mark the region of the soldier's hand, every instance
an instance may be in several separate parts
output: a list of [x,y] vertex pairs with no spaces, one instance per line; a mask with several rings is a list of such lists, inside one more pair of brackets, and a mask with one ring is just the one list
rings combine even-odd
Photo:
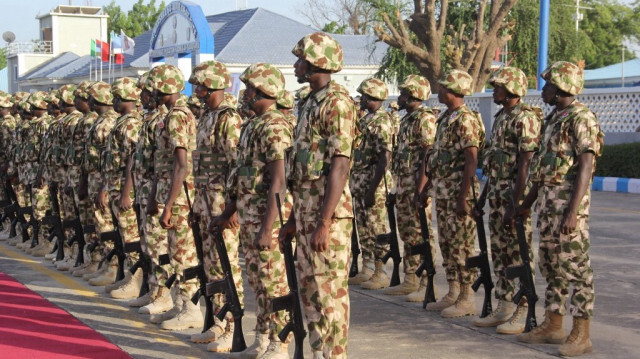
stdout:
[[514,217],[528,217],[530,214],[530,208],[521,206],[519,206],[513,211],[515,212]]
[[122,195],[119,201],[119,207],[121,211],[125,211],[131,209],[132,207],[131,199],[126,195],[123,196]]
[[262,251],[267,250],[271,250],[275,249],[276,243],[273,238],[272,230],[264,230],[262,227],[259,232],[258,232],[254,241],[254,245],[258,250]]
[[69,195],[70,197],[73,193],[73,189],[69,186],[65,186],[63,190],[65,194]]
[[365,194],[363,201],[364,207],[367,208],[371,208],[375,203],[375,192],[371,192],[369,189]]
[[469,205],[468,204],[466,198],[458,198],[456,206],[456,215],[459,217],[465,217],[469,215],[470,211]]
[[577,213],[565,210],[562,220],[561,225],[561,233],[567,235],[573,233],[577,226]]
[[503,226],[508,229],[513,228],[511,227],[515,225],[515,209],[511,206],[510,205],[506,207],[505,214],[503,215],[502,222]]
[[146,210],[146,211],[148,215],[157,215],[159,212],[158,204],[155,198],[149,198],[148,203]]
[[234,212],[228,220],[227,224],[228,228],[234,229],[239,228],[238,212]]
[[419,210],[427,207],[428,199],[428,192],[425,187],[425,189],[419,193],[414,193],[414,196],[412,202],[415,208]]
[[213,218],[210,224],[208,229],[211,234],[215,235],[218,229],[217,227],[224,229],[228,228],[229,219],[223,214],[217,216]]
[[312,250],[319,252],[325,252],[328,248],[328,243],[331,221],[319,220],[316,227],[311,236],[310,242]]
[[174,225],[171,221],[171,212],[170,208],[165,207],[160,217],[159,222],[162,228],[167,229],[171,229],[175,226]]
[[396,203],[396,194],[394,193],[389,193],[386,198],[386,203],[387,205],[391,205]]
[[296,224],[295,220],[290,219],[281,227],[279,232],[278,239],[280,246],[280,250],[283,251],[282,243],[283,243],[288,236],[292,236],[291,237],[295,236],[296,228]]

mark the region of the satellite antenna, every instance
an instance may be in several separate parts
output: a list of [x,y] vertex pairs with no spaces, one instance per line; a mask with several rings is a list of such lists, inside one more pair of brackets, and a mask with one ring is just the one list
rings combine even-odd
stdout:
[[7,31],[2,34],[2,36],[3,40],[10,44],[15,40],[15,35],[14,33],[10,31]]

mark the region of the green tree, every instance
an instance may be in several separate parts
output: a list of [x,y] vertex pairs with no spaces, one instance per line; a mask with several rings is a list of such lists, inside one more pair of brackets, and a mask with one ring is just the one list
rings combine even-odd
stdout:
[[5,68],[7,65],[7,61],[5,53],[5,49],[3,48],[4,49],[0,49],[0,70]]
[[322,30],[324,32],[336,34],[345,34],[348,28],[348,25],[339,25],[336,21],[332,21],[326,24],[325,24]]
[[130,37],[135,37],[153,28],[158,17],[163,10],[165,6],[164,0],[156,7],[156,1],[152,0],[146,5],[143,0],[138,0],[126,14],[122,11],[121,7],[116,4],[115,0],[112,0],[109,4],[103,7],[103,11],[109,15],[108,24],[109,30],[118,33],[122,30]]

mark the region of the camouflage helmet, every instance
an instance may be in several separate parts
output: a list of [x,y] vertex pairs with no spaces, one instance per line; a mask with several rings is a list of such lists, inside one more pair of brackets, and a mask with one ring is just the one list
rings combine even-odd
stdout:
[[284,90],[281,95],[277,100],[277,105],[283,108],[288,109],[293,109],[295,104],[293,95],[290,91]]
[[261,91],[264,95],[277,99],[281,94],[284,89],[285,79],[281,71],[271,64],[261,63],[251,64],[240,76],[240,80],[248,86],[250,85]]
[[541,73],[541,77],[545,80],[556,86],[561,90],[571,95],[577,95],[582,91],[584,84],[584,74],[582,69],[573,63],[565,61],[559,61],[554,63]]
[[206,61],[195,67],[193,72],[189,79],[189,83],[203,86],[211,90],[225,89],[231,86],[231,79],[230,74],[226,67],[223,63],[216,61]]
[[378,79],[374,78],[370,78],[363,81],[359,86],[357,90],[361,94],[365,94],[375,99],[385,101],[388,97],[388,89],[386,84],[382,81]]
[[393,109],[393,110],[397,111],[399,110],[399,106],[397,101],[391,101],[389,104],[389,108]]
[[224,92],[224,98],[222,103],[227,106],[235,108],[238,105],[238,101],[234,95],[230,93],[226,92]]
[[0,91],[0,107],[5,108],[9,108],[13,106],[12,96],[9,94],[3,91]]
[[117,96],[126,101],[136,101],[139,99],[141,91],[137,86],[137,82],[135,79],[128,77],[123,77],[115,80],[111,86],[111,91],[113,96]]
[[46,98],[48,95],[46,92],[42,91],[36,91],[29,97],[27,101],[33,108],[46,110],[47,109],[47,105]]
[[32,107],[28,101],[28,99],[23,100],[18,103],[19,108],[28,113],[29,113],[32,111]]
[[164,94],[173,94],[181,92],[185,87],[185,80],[181,70],[174,66],[166,64],[154,67],[150,72],[146,83],[154,89]]
[[28,92],[22,91],[16,91],[12,96],[12,102],[14,102],[14,104],[17,104],[23,101],[26,101],[30,94]]
[[307,85],[295,91],[295,98],[296,100],[305,99],[309,95],[311,91],[311,87]]
[[466,72],[459,70],[451,70],[445,74],[439,82],[439,84],[445,87],[451,91],[455,93],[463,96],[472,95],[472,86],[473,80],[471,76]]
[[111,86],[104,82],[95,82],[88,90],[89,95],[94,98],[94,100],[102,104],[107,105],[113,105],[113,96],[111,92]]
[[187,105],[196,107],[201,108],[202,104],[201,100],[197,97],[195,93],[191,95],[190,95],[187,101]]
[[321,69],[326,70],[332,73],[339,72],[343,66],[343,50],[341,45],[332,37],[326,33],[316,32],[306,36],[299,40],[292,50],[294,55],[307,61],[313,65]]
[[429,81],[425,77],[418,75],[412,74],[407,76],[403,83],[399,87],[400,90],[405,90],[410,96],[423,101],[427,100],[431,94],[431,89]]
[[79,83],[74,92],[75,96],[85,100],[88,100],[90,95],[89,94],[89,88],[95,83],[91,81],[83,81]]
[[152,92],[153,88],[148,85],[148,79],[150,72],[151,71],[147,71],[141,75],[138,80],[136,85],[142,92],[142,90],[146,90],[150,92]]
[[76,89],[76,85],[74,84],[65,84],[58,89],[58,96],[61,101],[66,104],[71,105],[73,106],[74,104],[75,97],[74,93]]
[[50,104],[52,104],[59,107],[60,101],[59,97],[59,93],[57,89],[54,89],[50,91],[49,92],[45,98],[45,101]]
[[526,76],[523,71],[517,68],[508,66],[500,68],[493,73],[488,81],[490,85],[494,87],[498,86],[502,86],[510,93],[519,97],[526,95],[528,83]]

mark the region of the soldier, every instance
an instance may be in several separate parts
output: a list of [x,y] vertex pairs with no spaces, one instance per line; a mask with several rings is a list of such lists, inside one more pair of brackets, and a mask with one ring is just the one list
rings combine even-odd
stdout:
[[[218,280],[224,277],[215,246],[214,237],[208,230],[212,217],[220,215],[225,208],[225,200],[227,196],[226,183],[237,158],[237,152],[242,120],[230,98],[225,96],[225,89],[231,86],[231,77],[224,64],[216,61],[208,61],[198,65],[188,81],[195,86],[195,93],[204,104],[204,113],[197,125],[196,149],[193,153],[196,190],[193,206],[194,215],[199,219],[203,243],[204,263],[205,272],[209,280]],[[225,323],[214,318],[215,324],[209,331],[192,335],[191,340],[198,343],[209,343],[207,350],[217,352],[226,352],[231,350],[234,325],[230,317]],[[240,302],[243,303],[243,292],[241,271],[238,254],[239,238],[239,229],[237,225],[237,216],[234,216],[233,225],[225,229],[222,234],[228,254]],[[212,299],[218,310],[224,303],[224,297],[219,294]]]
[[[590,244],[588,228],[591,183],[595,170],[596,157],[601,155],[604,137],[594,113],[574,98],[583,88],[584,78],[582,69],[570,62],[560,61],[551,65],[540,75],[547,81],[542,90],[541,98],[555,109],[546,117],[542,132],[541,145],[532,162],[530,179],[533,183],[532,188],[516,212],[524,215],[538,197],[538,225],[540,239],[539,258],[539,267],[547,282],[545,297],[545,320],[541,325],[527,333],[518,336],[519,341],[529,343],[549,343],[560,344],[559,353],[564,356],[574,356],[593,351],[589,333],[590,319],[593,315],[594,296],[593,272],[590,264],[589,251]],[[565,304],[569,296],[571,284],[574,288],[570,298],[573,328],[566,341],[562,323],[563,317],[567,312]],[[511,213],[505,216],[509,221]]]
[[[487,317],[475,319],[474,325],[482,327],[497,327],[497,332],[503,334],[518,334],[524,332],[527,307],[526,299],[517,306],[512,302],[515,291],[515,281],[506,279],[506,267],[521,264],[517,235],[512,223],[503,221],[506,210],[520,203],[527,191],[527,181],[530,161],[538,147],[538,140],[541,124],[540,109],[531,107],[521,101],[527,90],[527,80],[525,74],[519,69],[512,67],[503,67],[496,71],[488,82],[494,87],[493,98],[495,103],[504,107],[495,116],[490,145],[484,155],[483,170],[488,177],[489,188],[484,194],[488,195],[490,208],[489,221],[491,244],[491,254],[496,278],[495,295],[498,300],[497,308]],[[526,238],[530,249],[532,240],[531,218],[527,218],[525,225]],[[532,251],[529,255],[533,273],[535,273]]]
[[[11,110],[14,105],[11,95],[0,90],[0,116],[2,118],[0,122],[0,174],[3,184],[13,182],[12,177],[14,177],[15,168],[12,154],[13,140],[13,133],[16,127],[17,123],[16,119],[11,115]],[[0,240],[4,241],[10,238],[10,220],[3,224],[3,230],[0,234]],[[8,200],[7,193],[3,189],[1,199]]]
[[299,83],[310,82],[311,92],[300,111],[294,137],[293,152],[296,158],[292,160],[289,173],[294,201],[294,210],[280,233],[281,241],[289,234],[296,234],[297,244],[297,267],[299,275],[300,293],[306,316],[310,342],[314,358],[346,358],[350,309],[348,289],[348,278],[353,211],[348,181],[356,117],[356,109],[346,89],[331,80],[331,74],[342,70],[343,56],[342,47],[336,40],[324,33],[317,32],[303,37],[294,47],[292,52],[298,59],[294,65],[294,71]]
[[442,317],[449,318],[476,314],[476,310],[471,286],[476,272],[465,268],[466,259],[473,253],[476,234],[476,224],[469,212],[474,203],[471,187],[478,193],[478,183],[474,179],[477,163],[477,154],[484,146],[484,125],[479,115],[471,111],[464,103],[464,96],[471,95],[473,78],[465,72],[458,70],[452,70],[444,75],[440,82],[438,96],[439,102],[447,106],[447,110],[438,118],[436,136],[433,149],[430,153],[428,170],[434,183],[439,242],[449,288],[447,295],[436,302],[427,304],[427,310],[441,311]]
[[404,244],[403,266],[405,275],[403,283],[397,286],[386,289],[384,293],[390,295],[407,295],[406,300],[411,301],[423,301],[427,279],[426,272],[420,280],[415,273],[420,263],[420,255],[416,254],[410,255],[411,246],[420,244],[423,240],[416,203],[420,202],[418,207],[423,208],[426,212],[430,231],[429,235],[432,253],[432,258],[435,258],[435,241],[431,227],[431,198],[427,197],[420,201],[416,200],[427,184],[423,161],[428,151],[434,144],[436,118],[430,108],[422,105],[423,101],[427,100],[431,94],[430,84],[426,78],[418,75],[409,75],[399,87],[400,93],[398,100],[399,107],[407,112],[400,122],[393,159],[393,171],[396,181],[396,193],[390,196],[389,201],[396,204],[397,212],[397,222],[399,235]]
[[[165,118],[168,111],[164,105],[158,106],[152,95],[153,88],[147,83],[149,72],[145,72],[139,79],[137,85],[141,90],[140,98],[143,108],[146,112],[141,127],[131,172],[135,181],[136,203],[140,205],[140,210],[142,221],[141,226],[144,234],[141,239],[141,244],[144,254],[149,259],[151,266],[148,277],[149,290],[147,294],[131,301],[127,304],[132,307],[139,307],[139,313],[154,314],[169,310],[173,305],[171,298],[164,296],[158,296],[158,292],[161,288],[160,283],[165,283],[169,276],[169,270],[167,265],[160,265],[159,259],[161,254],[166,254],[168,248],[167,231],[159,226],[159,213],[151,213],[147,211],[148,205],[152,200],[152,189],[155,176],[154,159],[157,140],[155,130],[159,121]],[[157,300],[152,307],[148,306],[154,298],[168,299],[163,302]]]
[[[284,89],[284,75],[273,65],[262,63],[250,65],[239,78],[247,87],[244,93],[243,100],[257,115],[243,125],[238,148],[238,157],[229,182],[229,193],[230,201],[216,222],[224,223],[237,210],[240,227],[240,240],[244,254],[248,280],[255,293],[257,305],[256,314],[257,319],[255,343],[244,351],[230,356],[242,358],[288,358],[287,349],[290,338],[281,343],[277,336],[286,323],[285,314],[281,311],[274,313],[270,311],[270,299],[285,295],[288,291],[283,257],[279,250],[277,237],[281,226],[278,219],[278,210],[275,198],[276,193],[283,194],[286,188],[285,173],[285,152],[291,145],[292,136],[290,123],[282,113],[277,110],[277,99],[281,96]],[[285,207],[281,210],[287,214],[290,210]]]
[[[391,101],[389,104],[388,110],[391,115],[393,127],[393,137],[394,143],[400,126],[401,118],[399,111],[399,106],[397,101]],[[395,142],[394,144],[395,147]]]
[[354,142],[353,167],[350,178],[351,192],[354,198],[355,210],[363,262],[362,271],[348,281],[349,284],[360,284],[363,289],[379,289],[389,286],[389,278],[384,268],[382,258],[386,253],[385,245],[376,242],[376,236],[389,232],[389,227],[385,204],[387,188],[392,181],[388,166],[391,157],[393,132],[390,116],[382,107],[382,102],[388,98],[388,90],[386,84],[380,80],[371,78],[363,81],[356,90],[361,94],[360,107],[368,113],[357,122],[358,134]]
[[177,295],[182,302],[182,306],[176,316],[161,323],[161,328],[167,330],[183,330],[201,325],[203,318],[200,308],[192,303],[190,299],[198,289],[197,277],[186,281],[183,277],[183,270],[198,265],[193,234],[189,226],[188,217],[189,210],[186,194],[183,189],[183,181],[187,185],[190,199],[195,195],[191,152],[196,149],[196,120],[186,105],[187,99],[179,94],[185,87],[184,77],[179,69],[171,65],[161,65],[152,69],[147,80],[153,88],[153,96],[158,104],[167,107],[168,113],[157,125],[156,130],[157,146],[154,162],[157,178],[151,192],[155,194],[155,203],[149,202],[148,212],[153,213],[159,212],[159,204],[163,204],[159,222],[160,226],[167,230],[168,250],[172,269],[176,274],[176,285]]
[[[101,170],[101,156],[106,148],[109,135],[119,115],[113,110],[113,97],[110,84],[102,82],[97,82],[88,89],[89,99],[89,106],[99,115],[90,128],[85,147],[83,163],[83,177],[80,182],[79,196],[83,198],[87,196],[92,200],[97,234],[114,230],[112,218],[105,192],[102,192],[103,180]],[[117,274],[117,258],[113,256],[111,263],[103,263],[102,269],[89,276],[89,284],[96,286],[104,286],[114,282]],[[102,252],[104,256],[113,248],[113,243],[100,243],[94,251]]]
[[[114,213],[117,219],[120,234],[125,244],[140,241],[136,214],[132,206],[134,199],[133,181],[131,177],[130,169],[132,156],[135,150],[135,146],[138,141],[138,135],[141,125],[141,115],[137,108],[136,103],[140,97],[140,90],[135,79],[124,77],[114,81],[111,87],[114,109],[121,115],[117,120],[108,137],[106,147],[101,159],[101,168],[104,178],[101,192],[106,192],[106,196],[100,196],[106,199],[107,195],[112,208],[107,208],[107,202],[100,203],[100,207],[105,211]],[[105,286],[105,291],[117,299],[132,299],[138,296],[142,283],[143,276],[142,268],[138,268],[133,275],[127,270],[124,278],[110,286]],[[131,265],[139,259],[138,253],[129,253],[128,264]]]
[[294,95],[290,91],[284,90],[281,96],[277,100],[277,109],[284,114],[287,120],[290,125],[292,134],[297,122],[297,118],[293,112],[295,106],[295,102]]
[[197,119],[201,117],[203,110],[203,105],[200,100],[194,92],[193,94],[189,96],[189,98],[187,102],[189,108],[194,115]]

